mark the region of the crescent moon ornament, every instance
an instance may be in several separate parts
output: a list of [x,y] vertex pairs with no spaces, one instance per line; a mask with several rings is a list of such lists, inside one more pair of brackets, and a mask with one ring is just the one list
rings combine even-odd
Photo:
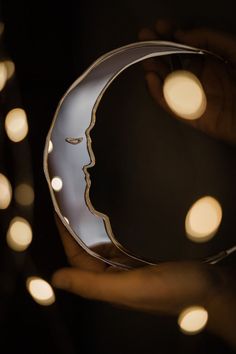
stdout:
[[[154,264],[146,260],[141,259],[124,248],[116,239],[108,216],[100,212],[93,207],[89,195],[91,183],[89,169],[95,165],[95,157],[92,149],[90,133],[96,122],[96,111],[105,92],[118,75],[130,66],[145,59],[172,54],[188,54],[203,55],[208,53],[199,49],[171,42],[155,41],[150,41],[131,44],[112,51],[99,58],[71,86],[60,101],[47,137],[44,153],[44,169],[55,211],[68,231],[80,245],[90,254],[112,265],[126,268],[138,266],[145,264]],[[51,182],[56,177],[62,181],[62,188],[58,191],[53,190]],[[49,153],[49,144],[53,144],[53,150]]]

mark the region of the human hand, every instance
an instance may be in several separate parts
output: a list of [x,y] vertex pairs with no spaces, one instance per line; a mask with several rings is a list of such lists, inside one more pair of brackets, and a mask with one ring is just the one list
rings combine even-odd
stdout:
[[53,285],[87,298],[105,301],[127,307],[144,311],[159,312],[170,314],[177,314],[184,308],[193,304],[207,306],[214,293],[218,277],[218,273],[217,268],[197,263],[186,262],[164,263],[157,266],[146,266],[142,268],[127,271],[112,267],[88,254],[74,241],[60,221],[57,221],[58,227],[68,260],[72,267],[58,270],[53,276],[52,281]]
[[170,71],[166,58],[149,59],[144,62],[145,75],[149,91],[154,100],[167,111],[177,118],[199,130],[213,137],[227,142],[231,144],[236,144],[236,79],[235,75],[236,65],[236,39],[229,35],[220,32],[207,29],[197,29],[181,31],[177,29],[175,25],[169,21],[165,20],[158,20],[154,29],[145,28],[139,32],[139,40],[169,40],[196,47],[210,51],[222,57],[227,63],[222,60],[214,58],[210,56],[205,56],[203,60],[198,58],[193,58],[186,70],[188,70],[196,75],[202,84],[207,98],[207,107],[204,113],[200,118],[193,120],[184,120],[176,116],[169,108],[163,96],[163,81]]
[[[208,328],[216,334],[228,341],[232,346],[236,347],[236,338],[235,334],[236,322],[235,312],[236,308],[236,291],[233,279],[229,274],[216,266],[191,262],[173,262],[163,263],[156,266],[147,266],[127,271],[112,267],[101,261],[91,256],[74,241],[64,226],[57,219],[57,224],[68,260],[72,267],[64,268],[55,272],[52,278],[52,285],[89,299],[104,301],[124,307],[149,312],[177,315],[184,309],[193,305],[199,305],[206,308],[209,315]],[[116,252],[109,248],[108,252],[110,257],[118,258]]]

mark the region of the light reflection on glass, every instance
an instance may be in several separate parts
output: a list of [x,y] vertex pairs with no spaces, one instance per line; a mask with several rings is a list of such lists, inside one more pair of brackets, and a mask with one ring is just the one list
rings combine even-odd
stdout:
[[53,150],[53,144],[51,140],[49,142],[48,149],[48,153],[51,153]]
[[65,221],[69,224],[70,224],[68,218],[64,217]]
[[62,179],[61,178],[56,176],[56,177],[53,178],[51,182],[52,188],[56,191],[60,191],[62,189],[63,185]]

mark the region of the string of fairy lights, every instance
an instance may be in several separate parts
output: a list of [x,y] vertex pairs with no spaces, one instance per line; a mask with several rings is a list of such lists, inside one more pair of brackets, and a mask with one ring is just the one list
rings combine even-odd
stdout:
[[[32,173],[31,169],[30,150],[27,137],[29,130],[27,115],[25,111],[21,106],[20,100],[17,96],[16,91],[15,66],[13,61],[5,54],[2,43],[4,31],[4,24],[0,22],[0,39],[1,43],[0,62],[0,92],[2,105],[1,106],[1,143],[2,149],[0,165],[0,206],[2,230],[5,230],[5,235],[6,243],[16,257],[21,252],[24,258],[33,240],[32,221],[34,202],[34,193]],[[55,303],[55,295],[53,289],[47,281],[32,274],[25,279],[25,285],[29,293],[37,303],[43,306]]]

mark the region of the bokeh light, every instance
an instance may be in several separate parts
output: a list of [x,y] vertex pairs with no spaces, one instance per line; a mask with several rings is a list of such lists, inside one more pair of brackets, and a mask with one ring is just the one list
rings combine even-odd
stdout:
[[18,252],[26,250],[30,244],[32,240],[32,230],[30,225],[27,220],[21,217],[15,217],[10,223],[9,230],[8,228],[7,235],[7,242],[9,247],[15,251],[19,251]]
[[11,185],[8,179],[4,175],[0,173],[0,209],[6,209],[9,205],[11,201],[12,195],[12,190]]
[[203,307],[199,306],[192,306],[182,311],[179,316],[178,320],[178,324],[180,328],[183,333],[193,335],[191,334],[196,334],[202,331],[206,325],[208,320],[208,313]]
[[24,206],[29,206],[33,203],[34,199],[34,192],[33,188],[29,184],[23,183],[21,184],[19,184],[15,189],[15,194],[14,192],[16,202],[21,205]]
[[51,184],[52,188],[56,191],[60,191],[62,189],[63,185],[62,179],[61,178],[56,176],[57,177],[55,177],[51,180]]
[[0,62],[0,92],[3,89],[6,83],[7,79],[7,68],[4,62]]
[[14,75],[15,71],[15,66],[14,62],[11,61],[11,60],[8,60],[4,61],[5,66],[7,70],[7,78],[8,80]]
[[37,277],[29,277],[26,282],[26,286],[30,294],[33,298],[38,304],[46,306],[51,305],[55,302],[55,295],[53,290],[50,284],[41,278]]
[[169,107],[174,113],[182,118],[192,120],[199,118],[202,116],[206,109],[207,103],[206,97],[202,86],[200,81],[194,74],[188,71],[182,70],[178,70],[169,74],[165,79],[163,87],[163,94],[166,102]]
[[194,203],[187,214],[185,221],[185,225],[186,233],[187,237],[193,241],[198,242],[205,242],[210,240],[216,233],[218,229],[222,219],[222,210],[220,205],[218,201],[214,198],[209,196],[205,196]]
[[48,146],[48,153],[51,153],[53,150],[53,144],[51,140],[50,139]]
[[23,140],[26,136],[28,132],[28,124],[26,114],[24,110],[20,108],[17,108],[13,109],[7,114],[5,122],[5,128],[8,136],[11,141],[15,142],[19,142]]

